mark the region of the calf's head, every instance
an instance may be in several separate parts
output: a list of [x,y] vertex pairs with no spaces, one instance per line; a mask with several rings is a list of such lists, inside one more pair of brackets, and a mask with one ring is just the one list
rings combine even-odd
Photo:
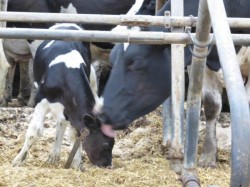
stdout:
[[124,49],[123,44],[117,44],[111,53],[110,60],[113,65],[111,73],[103,94],[103,106],[97,109],[96,113],[101,122],[107,124],[111,124],[114,129],[123,129],[127,127],[129,123],[130,123],[137,118],[148,113],[153,110],[163,102],[171,93],[171,82],[170,75],[171,77],[170,56],[168,46],[154,45],[146,45],[130,44],[127,49]]
[[88,157],[92,164],[96,165],[100,167],[104,167],[111,166],[112,162],[112,151],[114,144],[115,140],[114,139],[114,131],[110,130],[106,130],[105,128],[109,128],[109,126],[102,126],[99,121],[99,120],[90,115],[85,115],[83,119],[84,121],[85,126],[89,129],[89,133],[86,137],[83,143],[83,147],[86,152]]

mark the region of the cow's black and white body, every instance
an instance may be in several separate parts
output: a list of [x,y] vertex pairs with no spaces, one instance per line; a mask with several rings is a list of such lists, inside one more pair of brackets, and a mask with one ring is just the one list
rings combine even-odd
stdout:
[[[135,0],[119,1],[121,0],[96,0],[92,1],[84,0],[38,0],[9,0],[7,10],[10,11],[28,12],[63,13],[74,13],[97,14],[126,14],[135,2]],[[6,82],[6,86],[5,93],[0,92],[0,105],[7,106],[8,102],[11,101],[12,88],[12,84],[15,68],[16,63],[20,63],[21,68],[20,75],[20,88],[19,99],[24,103],[26,103],[30,106],[34,106],[34,100],[35,90],[33,86],[32,69],[32,63],[33,65],[32,57],[34,57],[37,47],[42,41],[34,41],[6,39],[3,44],[4,50],[8,61],[11,67],[10,68],[7,77],[7,81],[5,81],[6,77],[4,75],[0,81],[2,83]],[[28,28],[48,28],[53,25],[50,23],[17,23],[13,22],[11,23],[7,23],[7,27]],[[83,25],[84,29],[103,30],[110,30],[115,26],[109,25]],[[109,48],[114,45],[104,43],[94,43],[103,48]],[[31,83],[28,82],[31,78]],[[30,91],[31,88],[33,88],[31,92]],[[30,72],[30,77],[28,76]]]
[[[55,144],[51,154],[48,160],[49,163],[55,164],[59,159],[62,139],[68,122],[70,122],[73,132],[73,141],[83,131],[89,129],[89,135],[83,140],[85,150],[91,162],[94,164],[102,167],[111,165],[112,159],[112,150],[114,143],[114,137],[110,134],[104,135],[105,131],[101,126],[99,121],[93,116],[92,111],[94,105],[96,101],[98,102],[96,79],[95,72],[90,63],[91,59],[89,43],[58,41],[52,40],[50,41],[44,41],[37,50],[34,60],[34,78],[38,91],[36,97],[36,105],[33,118],[29,126],[23,148],[13,161],[13,165],[21,165],[25,159],[29,149],[38,137],[42,135],[44,126],[44,118],[47,113],[51,111],[57,122],[57,128]],[[74,168],[79,168],[82,162],[81,149],[81,145],[78,149],[71,166]],[[80,30],[79,26],[72,24],[59,24],[50,28],[57,29]]]
[[[135,119],[153,110],[169,97],[171,93],[171,49],[170,45],[147,45],[131,44],[125,48],[121,44],[117,44],[111,53],[110,60],[114,65],[108,82],[105,88],[103,96],[103,107],[97,106],[96,109],[99,110],[99,118],[105,123],[112,124],[114,129],[124,129]],[[205,112],[207,123],[206,136],[203,147],[204,147],[200,161],[201,166],[214,166],[217,152],[215,132],[215,122],[221,110],[221,100],[222,86],[212,74],[221,70],[216,48],[214,47],[207,59],[207,64],[204,81],[203,92],[203,101],[205,108]],[[224,1],[228,17],[250,17],[250,0],[240,2],[230,1]],[[184,16],[192,15],[197,16],[199,0],[184,0]],[[185,62],[187,66],[191,63],[192,55],[186,47],[185,52]],[[165,10],[170,10],[170,2],[169,0],[159,12],[158,15],[164,15]],[[171,32],[168,29],[156,27],[149,27],[147,31],[160,31]],[[249,33],[249,29],[233,29],[232,33]]]

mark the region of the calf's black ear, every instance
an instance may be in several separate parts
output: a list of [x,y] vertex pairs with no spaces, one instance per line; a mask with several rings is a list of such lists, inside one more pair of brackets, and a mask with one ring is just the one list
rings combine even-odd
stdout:
[[87,128],[91,131],[95,131],[101,128],[100,127],[100,126],[97,119],[93,116],[89,114],[85,114],[83,117],[83,122]]

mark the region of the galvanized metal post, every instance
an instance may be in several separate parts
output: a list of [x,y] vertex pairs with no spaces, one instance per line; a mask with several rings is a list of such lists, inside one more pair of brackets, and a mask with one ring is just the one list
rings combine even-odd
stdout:
[[[184,168],[182,174],[183,185],[184,183],[187,186],[198,186],[198,176],[196,174],[196,166],[198,150],[198,146],[199,124],[200,114],[201,100],[204,71],[206,61],[206,57],[204,58],[198,58],[193,55],[190,75],[190,79],[188,92],[187,115],[187,127],[185,143],[184,160]],[[211,22],[208,11],[207,4],[206,0],[200,0],[199,5],[198,18],[198,22],[196,30],[196,40],[201,46],[207,44],[209,39],[209,35],[211,26]],[[207,47],[202,48],[194,45],[193,52],[199,55],[203,55],[207,53]],[[191,180],[197,181],[197,183],[195,183]]]
[[171,109],[171,95],[163,104],[163,146],[165,146],[167,148],[171,147],[172,138],[173,126],[171,115],[172,110]]
[[[172,102],[171,100],[172,116],[171,114],[173,129],[171,138],[172,140],[170,155],[171,153],[170,158],[180,160],[178,161],[182,160],[183,156],[183,136],[184,114],[184,45],[182,44],[172,44],[171,47],[171,65],[172,73],[171,71],[172,91],[171,96]],[[171,12],[173,16],[183,16],[184,12],[183,5],[183,0],[175,0],[171,2]],[[183,28],[181,27],[172,27],[171,33],[172,32],[176,33],[179,32],[183,32]]]
[[232,132],[231,167],[232,167],[231,174],[231,186],[233,187],[237,186],[246,187],[250,187],[250,128],[249,107],[243,83],[239,68],[235,51],[231,36],[231,33],[228,24],[226,20],[226,14],[224,5],[222,0],[208,0],[208,6],[212,21],[213,31],[215,35],[218,52],[221,65],[226,85],[226,87],[230,105],[231,123]]
[[[171,115],[171,95],[163,104],[163,146],[166,146],[168,149],[171,145],[171,136],[173,128],[172,124]],[[157,13],[162,7],[166,1],[164,0],[156,0],[156,4],[155,13]]]

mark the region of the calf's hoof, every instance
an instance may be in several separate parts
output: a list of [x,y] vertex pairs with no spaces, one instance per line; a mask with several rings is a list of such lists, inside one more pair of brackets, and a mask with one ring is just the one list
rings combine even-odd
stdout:
[[4,99],[0,99],[0,107],[7,107],[8,106],[8,102]]
[[48,164],[54,165],[58,164],[60,160],[60,156],[56,155],[50,155],[46,162]]
[[217,166],[216,161],[216,157],[214,156],[202,154],[198,162],[198,166],[206,168],[216,168]]
[[83,160],[75,159],[73,159],[73,160],[70,167],[73,169],[79,170],[82,171],[84,170],[83,164]]
[[14,160],[12,162],[12,166],[14,167],[18,167],[23,165],[24,163],[25,158],[18,156],[16,156]]

